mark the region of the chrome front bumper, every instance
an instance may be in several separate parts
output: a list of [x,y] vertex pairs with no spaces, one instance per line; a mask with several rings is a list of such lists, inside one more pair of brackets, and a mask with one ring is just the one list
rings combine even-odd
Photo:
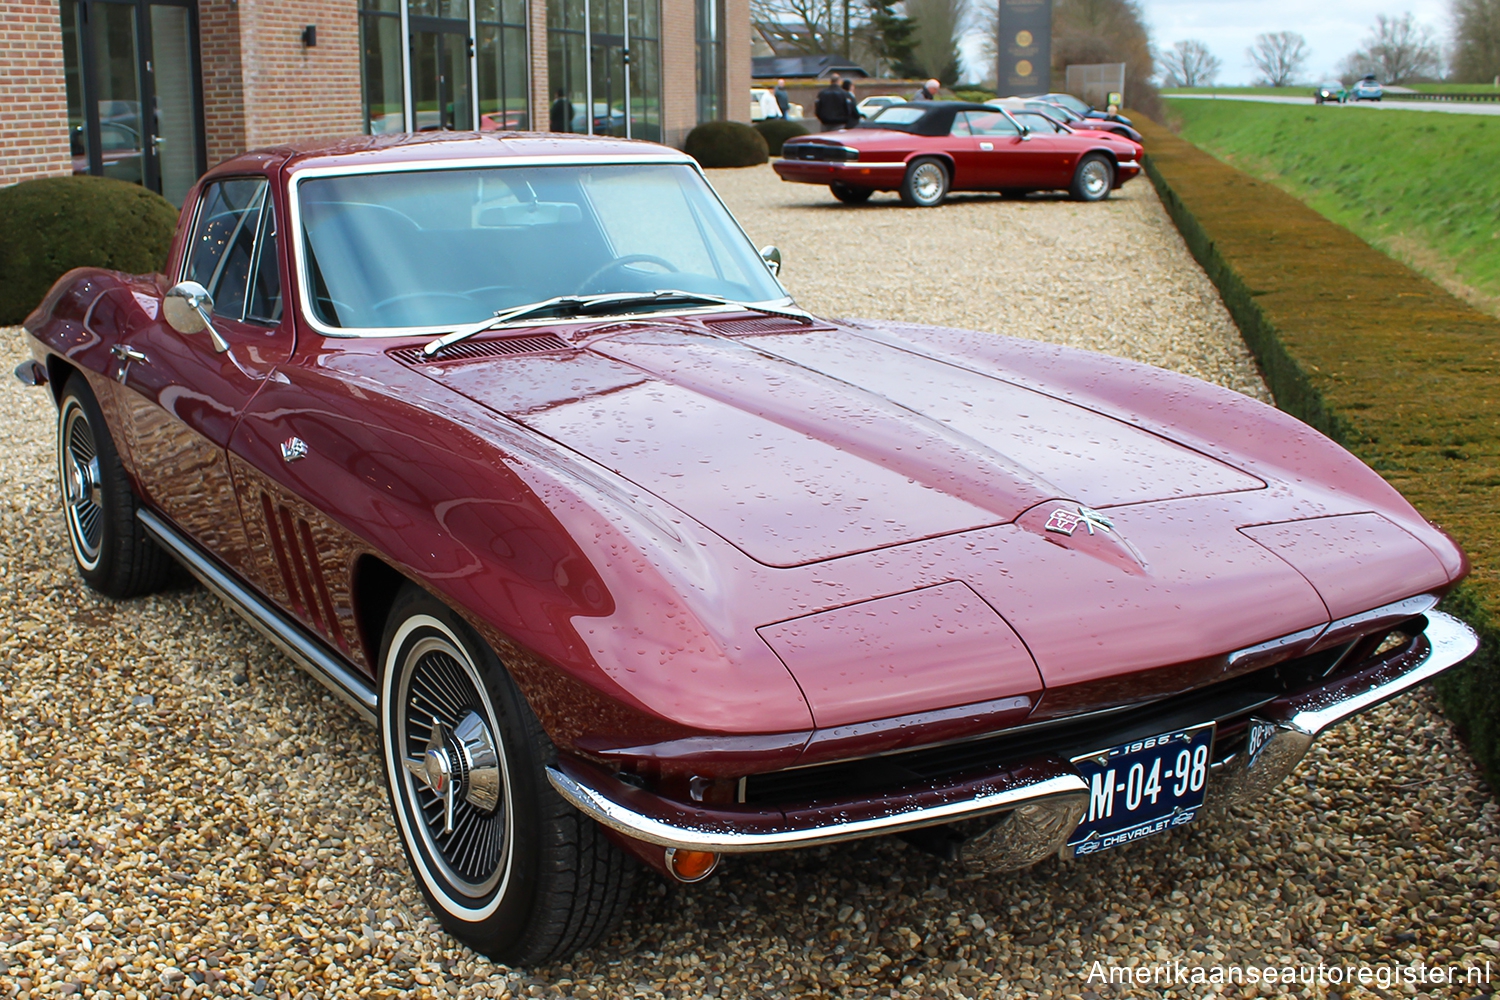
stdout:
[[[665,848],[716,853],[750,853],[806,847],[994,816],[997,825],[962,845],[961,856],[973,867],[994,872],[1023,868],[1059,851],[1087,808],[1088,784],[1068,763],[1050,758],[1031,762],[980,783],[927,790],[881,803],[878,809],[862,809],[859,803],[804,811],[717,808],[677,802],[627,784],[588,765],[568,761],[547,769],[549,780],[563,798],[601,824],[631,838]],[[1211,787],[1212,798],[1219,802],[1252,798],[1269,791],[1293,770],[1317,737],[1333,725],[1419,685],[1463,660],[1477,648],[1478,638],[1468,626],[1449,615],[1429,611],[1427,628],[1410,648],[1375,665],[1312,690],[1287,695],[1261,706],[1252,717],[1246,748],[1223,763]]]

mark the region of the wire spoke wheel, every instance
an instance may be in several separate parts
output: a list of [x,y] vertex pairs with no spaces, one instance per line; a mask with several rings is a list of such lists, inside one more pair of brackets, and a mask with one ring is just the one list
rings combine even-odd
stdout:
[[445,634],[428,632],[412,640],[402,652],[394,729],[401,741],[403,797],[409,809],[411,823],[429,857],[451,888],[471,899],[481,899],[494,891],[508,868],[512,837],[507,767],[494,710],[478,672],[464,651]]
[[59,475],[64,509],[71,541],[78,561],[86,570],[98,567],[103,546],[104,520],[102,479],[98,449],[93,430],[84,409],[75,398],[68,398],[59,415]]
[[1112,164],[1102,154],[1090,153],[1078,165],[1071,188],[1071,193],[1074,199],[1089,202],[1101,201],[1108,197],[1114,182],[1114,173]]

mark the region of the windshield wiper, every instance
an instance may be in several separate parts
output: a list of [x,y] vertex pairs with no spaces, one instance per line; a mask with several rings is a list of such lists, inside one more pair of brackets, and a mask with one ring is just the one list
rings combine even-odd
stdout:
[[738,301],[719,296],[668,289],[660,289],[645,293],[633,292],[559,296],[499,311],[487,319],[458,329],[431,341],[422,348],[423,357],[431,357],[447,347],[500,325],[543,312],[557,311],[575,315],[592,315],[639,306],[693,304],[730,306],[764,314],[793,319],[803,323],[815,322],[811,315],[801,311],[781,310]]

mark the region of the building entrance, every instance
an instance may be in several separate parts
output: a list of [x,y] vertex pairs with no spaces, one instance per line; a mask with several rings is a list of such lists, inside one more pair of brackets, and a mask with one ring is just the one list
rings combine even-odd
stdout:
[[189,0],[62,0],[61,9],[73,173],[106,176],[141,184],[180,206],[189,189],[205,168],[201,99],[198,89],[199,65],[196,5]]

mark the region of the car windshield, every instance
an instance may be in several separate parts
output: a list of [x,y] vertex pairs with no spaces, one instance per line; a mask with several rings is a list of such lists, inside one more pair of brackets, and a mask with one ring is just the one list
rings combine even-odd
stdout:
[[786,296],[740,228],[696,170],[686,164],[604,164],[434,169],[307,178],[297,187],[308,293],[313,318],[326,326],[362,333],[404,328],[452,328],[482,320],[501,310],[557,296],[641,292],[672,289],[748,302],[786,301]]
[[1046,102],[1058,104],[1069,109],[1082,116],[1093,110],[1091,106],[1079,99],[1069,94],[1049,94],[1046,98]]

